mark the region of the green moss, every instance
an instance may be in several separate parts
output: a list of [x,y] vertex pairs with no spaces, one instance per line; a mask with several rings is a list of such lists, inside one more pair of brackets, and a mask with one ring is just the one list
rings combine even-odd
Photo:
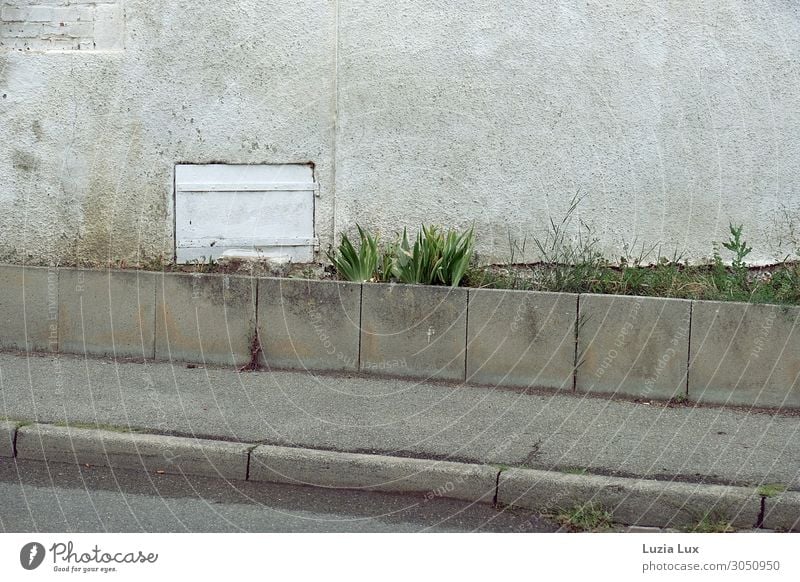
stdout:
[[786,491],[788,487],[782,484],[772,483],[774,484],[765,484],[758,487],[757,491],[758,495],[768,498],[776,497],[778,495]]

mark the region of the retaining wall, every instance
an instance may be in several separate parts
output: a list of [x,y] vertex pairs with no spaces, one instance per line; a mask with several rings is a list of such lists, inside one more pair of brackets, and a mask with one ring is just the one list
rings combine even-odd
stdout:
[[252,363],[267,368],[354,372],[426,379],[440,379],[514,388],[542,388],[649,400],[682,397],[704,403],[800,409],[800,307],[681,300],[665,298],[553,293],[268,278],[222,275],[0,266],[0,349],[191,362],[239,367]]

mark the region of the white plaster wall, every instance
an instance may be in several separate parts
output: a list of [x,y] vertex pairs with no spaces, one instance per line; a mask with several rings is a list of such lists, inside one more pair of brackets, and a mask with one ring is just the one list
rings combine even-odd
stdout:
[[484,255],[507,257],[509,231],[520,242],[527,233],[542,232],[550,215],[560,219],[576,190],[585,196],[579,217],[591,224],[610,258],[623,254],[623,241],[647,246],[663,242],[663,255],[677,248],[696,260],[710,254],[712,240],[727,240],[728,220],[744,223],[746,236],[755,248],[752,259],[767,261],[792,249],[777,242],[788,230],[784,209],[800,220],[800,3],[795,0],[617,0],[610,2],[504,0],[500,2],[417,0],[398,2],[346,0],[340,10],[337,170],[337,224],[341,229],[355,221],[377,225],[386,230],[430,220],[462,226],[475,222]]
[[185,0],[165,2],[125,0],[125,50],[44,52],[0,50],[0,153],[0,260],[19,262],[103,263],[110,260],[150,259],[161,253],[171,257],[173,249],[172,197],[174,164],[180,162],[278,163],[314,161],[321,190],[328,195],[318,203],[318,228],[331,232],[330,194],[332,186],[332,140],[335,4],[324,0],[236,0]]
[[800,237],[800,4],[792,0],[742,0],[499,2],[425,0],[175,1],[126,0],[123,50],[47,52],[0,50],[0,261],[65,263],[147,259],[172,252],[172,173],[175,162],[281,163],[314,161],[321,187],[315,216],[324,249],[332,235],[360,223],[387,233],[425,221],[464,227],[475,222],[483,259],[504,259],[509,240],[542,233],[549,216],[560,217],[577,189],[584,195],[579,217],[591,224],[609,256],[622,255],[624,242],[648,245],[663,243],[662,255],[676,248],[695,260],[709,255],[712,241],[725,239],[728,221],[743,222],[756,259],[765,262],[791,251],[792,219]]

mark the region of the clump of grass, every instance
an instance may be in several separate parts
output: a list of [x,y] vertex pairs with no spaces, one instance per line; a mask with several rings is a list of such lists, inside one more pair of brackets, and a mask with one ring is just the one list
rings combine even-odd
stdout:
[[675,405],[686,405],[689,401],[687,394],[678,394],[669,399],[668,404]]
[[474,254],[474,226],[460,234],[454,230],[449,230],[443,239],[443,243],[441,248],[442,260],[439,278],[443,284],[453,287],[457,287],[465,275]]
[[[625,245],[625,255],[613,262],[605,258],[599,250],[599,241],[588,224],[577,216],[577,210],[583,198],[578,191],[573,197],[563,218],[558,221],[551,219],[544,235],[530,237],[541,260],[534,263],[517,264],[518,256],[525,256],[528,236],[519,244],[509,236],[510,259],[507,265],[473,266],[475,241],[474,228],[461,232],[422,225],[412,243],[407,230],[381,250],[378,239],[357,225],[360,241],[359,250],[344,235],[337,253],[327,253],[340,277],[352,281],[396,281],[413,284],[442,285],[560,292],[609,294],[800,305],[800,262],[789,262],[788,257],[772,268],[751,269],[746,260],[753,250],[745,239],[742,225],[729,224],[729,239],[714,245],[709,265],[691,265],[677,252],[664,257],[656,246]],[[732,254],[729,265],[722,259],[722,249]]]
[[212,256],[194,260],[191,264],[191,271],[198,273],[214,273],[218,269],[219,265],[216,260],[214,260]]
[[442,262],[442,236],[435,226],[422,226],[412,246],[409,241],[405,228],[400,242],[394,266],[393,273],[400,282],[412,284],[423,284],[430,285],[438,280]]
[[[739,301],[757,303],[800,304],[800,262],[789,262],[788,257],[772,268],[751,269],[746,260],[753,250],[745,239],[742,225],[729,224],[729,239],[714,245],[710,264],[691,266],[677,251],[671,257],[661,256],[661,249],[642,245],[637,253],[628,253],[613,263],[602,256],[591,227],[581,220],[574,224],[577,210],[582,198],[575,194],[562,220],[558,221],[551,219],[547,231],[541,236],[532,238],[541,261],[528,264],[515,264],[516,253],[525,247],[527,237],[521,246],[510,240],[511,258],[508,264],[470,269],[466,275],[466,286],[489,288],[667,297],[693,299]],[[721,255],[721,248],[733,255],[727,265]]]
[[146,271],[157,271],[166,272],[174,270],[174,265],[167,259],[163,253],[158,253],[160,254],[150,257],[149,257],[138,263],[138,267]]
[[563,526],[575,531],[585,531],[585,532],[606,530],[612,527],[612,517],[610,513],[590,502],[579,505],[567,510],[560,510],[555,516],[555,520]]
[[423,225],[418,232],[414,244],[410,244],[406,230],[404,229],[402,238],[396,248],[396,255],[393,271],[394,276],[403,283],[422,284],[440,284],[457,287],[466,273],[474,252],[474,228],[460,233],[452,229],[446,233],[436,226],[427,226]]
[[372,235],[361,227],[356,224],[360,241],[358,250],[356,250],[345,233],[343,235],[337,252],[327,252],[328,258],[333,264],[338,274],[347,281],[364,282],[379,278],[378,267],[379,254],[378,247],[378,237]]
[[730,521],[722,519],[713,519],[709,516],[705,516],[697,523],[686,530],[690,533],[730,533],[735,532],[735,528],[731,525]]
[[357,225],[360,240],[357,250],[346,235],[342,235],[338,251],[326,253],[339,276],[346,280],[359,282],[396,280],[405,283],[433,285],[441,284],[456,287],[461,283],[474,256],[475,237],[473,228],[463,232],[452,230],[445,231],[436,226],[422,226],[419,230],[413,244],[409,241],[408,232],[404,229],[401,237],[380,249],[379,238]]

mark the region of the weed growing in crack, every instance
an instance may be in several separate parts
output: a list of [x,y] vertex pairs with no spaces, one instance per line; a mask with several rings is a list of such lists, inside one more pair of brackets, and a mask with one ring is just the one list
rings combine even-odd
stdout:
[[607,530],[613,526],[612,515],[607,511],[600,507],[589,502],[584,504],[578,505],[570,509],[561,509],[555,514],[554,519],[564,527],[573,531],[592,532]]
[[736,532],[730,521],[720,518],[715,518],[706,513],[695,525],[689,527],[684,530],[690,533],[729,533]]

